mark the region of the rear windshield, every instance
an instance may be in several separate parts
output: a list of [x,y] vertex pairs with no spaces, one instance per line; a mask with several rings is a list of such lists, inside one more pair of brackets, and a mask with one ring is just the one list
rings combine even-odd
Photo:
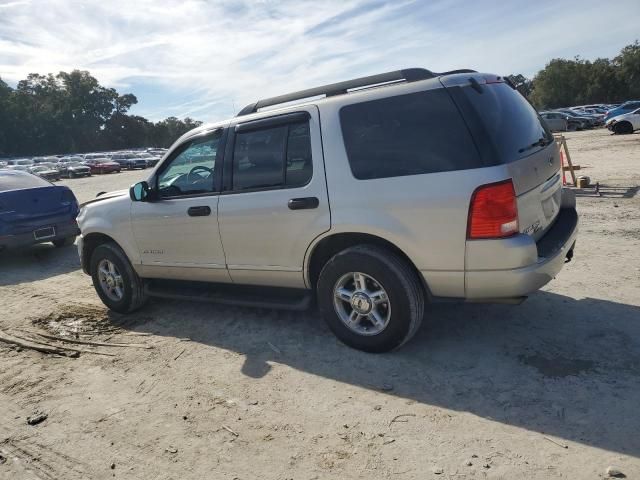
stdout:
[[474,140],[480,145],[487,148],[481,148],[483,156],[496,156],[495,163],[501,164],[516,161],[545,147],[554,140],[551,132],[547,129],[530,103],[518,92],[505,83],[495,83],[486,85],[478,85],[476,90],[470,86],[448,88],[463,114],[473,133]]
[[437,89],[354,104],[343,107],[340,111],[341,126],[348,159],[353,175],[358,179],[371,179],[451,171],[481,167],[480,157],[467,128],[451,98],[444,88]]
[[16,172],[0,172],[0,192],[23,189],[26,188],[32,188],[50,186],[52,185],[50,183],[39,177],[28,173]]

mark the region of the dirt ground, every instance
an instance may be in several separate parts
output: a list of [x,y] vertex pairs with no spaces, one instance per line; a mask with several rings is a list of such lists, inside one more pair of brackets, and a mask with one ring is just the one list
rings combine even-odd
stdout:
[[[568,142],[574,163],[582,165],[581,173],[601,183],[601,198],[588,191],[578,193],[581,229],[574,259],[553,282],[519,306],[439,304],[428,307],[426,323],[413,341],[394,354],[371,355],[349,349],[336,341],[316,312],[296,313],[170,301],[154,301],[135,315],[122,316],[106,312],[80,267],[75,248],[56,249],[49,245],[0,254],[0,330],[57,344],[32,332],[39,332],[98,342],[135,344],[129,347],[75,345],[81,349],[110,354],[81,353],[78,358],[54,356],[0,344],[0,478],[5,479],[321,479],[550,479],[598,479],[612,465],[631,478],[640,478],[640,162],[640,135],[612,136],[605,130],[569,133]],[[65,181],[83,202],[101,191],[123,188],[145,176],[145,172],[126,173]],[[49,417],[38,425],[28,425],[27,418],[39,410]]]

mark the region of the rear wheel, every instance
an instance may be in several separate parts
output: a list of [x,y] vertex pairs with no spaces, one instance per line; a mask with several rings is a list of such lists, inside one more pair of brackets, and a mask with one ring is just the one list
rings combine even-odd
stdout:
[[633,133],[633,128],[630,122],[619,122],[614,125],[614,133],[619,134],[629,134]]
[[92,254],[90,264],[90,270],[95,290],[103,302],[109,309],[121,313],[127,313],[138,309],[143,306],[146,300],[143,281],[139,278],[122,249],[114,243],[105,243],[97,247]]
[[424,292],[417,275],[403,259],[390,251],[371,245],[361,245],[344,250],[330,259],[321,271],[317,287],[318,304],[323,317],[334,334],[344,343],[354,348],[373,353],[386,352],[397,348],[409,340],[416,332],[421,323],[424,312]]

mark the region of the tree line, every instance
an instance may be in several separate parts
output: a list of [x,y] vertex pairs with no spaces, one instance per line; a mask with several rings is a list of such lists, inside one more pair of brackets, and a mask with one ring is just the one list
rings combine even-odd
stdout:
[[75,70],[69,73],[63,71],[56,75],[29,74],[26,79],[18,82],[16,88],[12,88],[0,78],[0,155],[42,155],[58,153],[76,153],[144,147],[167,147],[181,135],[203,123],[187,117],[183,121],[173,116],[154,123],[141,116],[127,114],[131,106],[137,103],[137,97],[130,93],[120,95],[115,89],[103,87],[88,71]]
[[537,109],[555,108],[598,103],[618,103],[628,100],[640,100],[640,43],[636,42],[621,49],[620,53],[612,59],[602,58],[590,61],[577,57],[570,59],[554,58],[530,80],[521,74],[511,75],[511,79],[522,94],[527,97]]

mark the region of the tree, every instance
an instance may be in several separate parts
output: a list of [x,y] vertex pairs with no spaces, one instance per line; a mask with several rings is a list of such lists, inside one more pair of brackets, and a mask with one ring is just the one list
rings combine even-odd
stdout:
[[637,40],[632,44],[627,46],[622,49],[619,55],[614,58],[613,64],[617,69],[619,80],[625,85],[628,98],[636,99],[640,99],[640,44]]
[[13,89],[0,79],[0,155],[28,155],[93,151],[143,147],[148,146],[168,146],[180,136],[202,123],[189,118],[181,120],[173,116],[154,124],[143,117],[128,115],[129,109],[138,102],[137,97],[131,93],[119,94],[115,89],[103,87],[88,71],[75,70],[71,72],[60,72],[56,75],[30,74]]

